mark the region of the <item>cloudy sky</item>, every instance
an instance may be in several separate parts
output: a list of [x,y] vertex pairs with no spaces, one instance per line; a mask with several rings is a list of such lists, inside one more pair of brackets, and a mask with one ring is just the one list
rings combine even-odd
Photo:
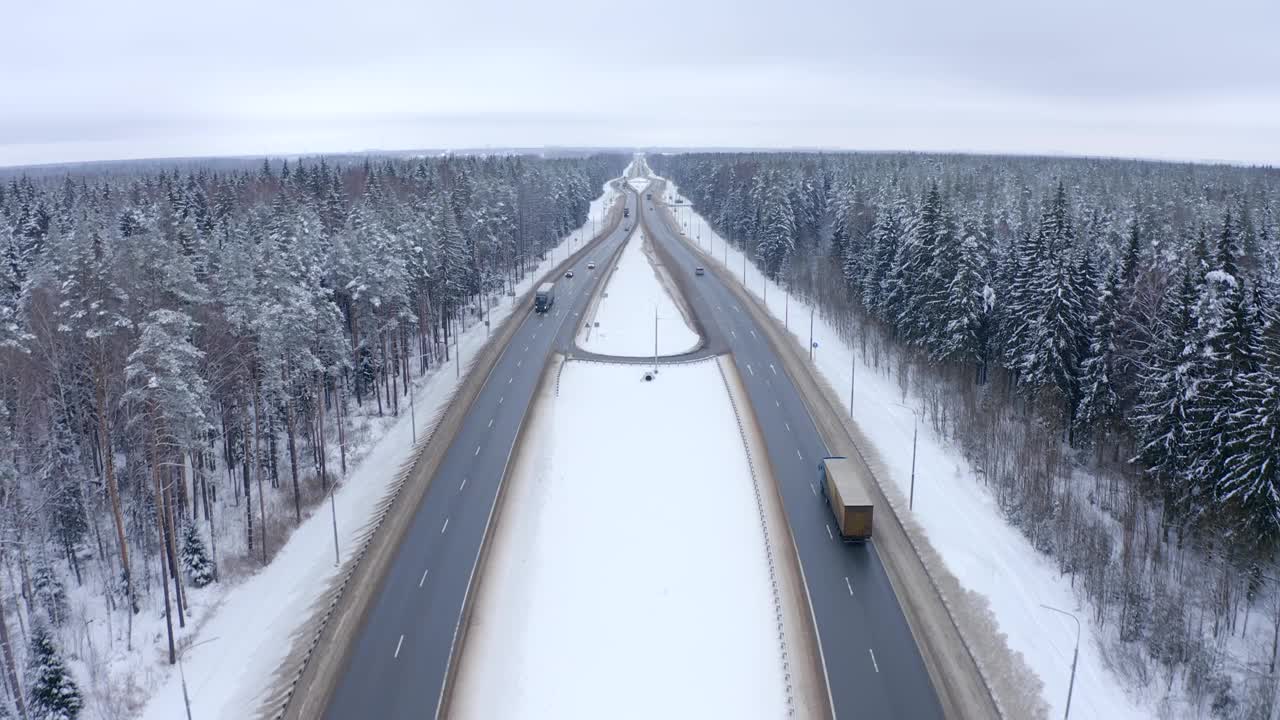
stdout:
[[5,38],[0,44],[0,165],[165,156],[287,154],[380,149],[547,145],[812,147],[1108,155],[1280,165],[1280,6],[1275,0],[1079,0],[1052,2],[1037,0],[712,0],[617,2],[557,0],[543,2],[342,0],[224,0],[217,2],[46,0],[5,3]]

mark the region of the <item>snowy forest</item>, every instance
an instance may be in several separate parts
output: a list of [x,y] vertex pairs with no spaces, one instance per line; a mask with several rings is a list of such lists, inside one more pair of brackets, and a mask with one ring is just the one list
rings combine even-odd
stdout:
[[[128,717],[141,699],[134,688],[98,683],[103,697],[87,697],[86,681],[126,648],[175,662],[175,627],[185,624],[187,593],[267,564],[290,531],[346,475],[352,414],[397,415],[411,381],[449,358],[458,329],[481,321],[489,303],[514,294],[516,285],[560,239],[582,223],[605,181],[620,174],[629,158],[620,154],[583,157],[337,157],[294,160],[118,164],[0,176],[0,608],[0,717],[75,718],[92,702],[95,717]],[[164,618],[154,635],[135,630],[135,617]],[[99,609],[93,619],[73,609],[72,597],[89,599]],[[108,626],[106,647],[90,638],[90,622]]]
[[883,154],[836,155],[761,153],[650,156],[654,171],[671,178],[718,232],[747,251],[768,276],[816,304],[862,357],[917,398],[922,415],[972,461],[1006,516],[1070,581],[1106,637],[1104,654],[1115,673],[1194,708],[1194,716],[1271,719],[1276,705],[1276,645],[1280,633],[1280,336],[1280,170],[1115,160]]

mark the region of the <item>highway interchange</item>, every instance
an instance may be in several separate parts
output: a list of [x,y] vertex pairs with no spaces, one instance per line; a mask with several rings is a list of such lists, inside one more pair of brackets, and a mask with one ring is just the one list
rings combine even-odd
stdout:
[[[575,277],[558,279],[553,311],[544,315],[518,311],[509,322],[520,323],[466,415],[376,593],[327,706],[325,718],[420,718],[439,714],[487,528],[518,433],[548,359],[554,351],[572,356],[575,332],[595,286],[639,220],[665,256],[708,347],[732,352],[761,429],[803,568],[835,716],[843,718],[942,718],[941,706],[874,545],[844,545],[833,532],[832,519],[815,485],[817,462],[828,453],[803,400],[764,336],[715,272],[695,277],[694,267],[707,262],[678,237],[656,202],[629,189],[624,197],[631,216],[571,260]],[[597,262],[598,270],[587,272],[588,262]]]

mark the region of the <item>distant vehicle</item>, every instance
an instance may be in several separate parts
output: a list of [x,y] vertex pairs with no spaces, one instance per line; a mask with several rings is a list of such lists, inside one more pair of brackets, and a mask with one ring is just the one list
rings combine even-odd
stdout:
[[593,262],[589,262],[587,266],[588,271],[589,270],[593,270],[596,268],[596,264]]
[[701,276],[705,275],[705,270],[703,266],[699,266],[695,268],[695,276]]
[[630,213],[630,209],[628,208],[624,208],[624,217],[629,217]]
[[573,270],[566,270],[565,275],[563,275],[567,278],[573,278],[574,274]]
[[555,298],[553,283],[543,283],[536,291],[534,307],[535,312],[540,313],[545,313],[553,306]]
[[826,457],[819,464],[819,477],[823,496],[829,505],[836,519],[841,539],[846,542],[859,542],[872,538],[873,504],[864,487],[864,482],[871,479],[864,478],[857,461],[844,457]]
[[651,193],[647,193],[646,195],[646,199],[651,200],[652,200],[652,195]]

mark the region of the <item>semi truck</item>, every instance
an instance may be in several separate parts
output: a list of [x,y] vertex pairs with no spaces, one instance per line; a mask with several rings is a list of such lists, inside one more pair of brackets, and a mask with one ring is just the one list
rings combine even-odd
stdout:
[[537,288],[535,296],[534,309],[536,313],[545,313],[553,306],[555,298],[553,283],[543,283]]
[[829,505],[835,518],[841,539],[846,542],[862,542],[872,538],[873,504],[863,482],[870,482],[871,478],[863,478],[859,461],[840,456],[823,458],[819,466],[820,483],[823,497]]

